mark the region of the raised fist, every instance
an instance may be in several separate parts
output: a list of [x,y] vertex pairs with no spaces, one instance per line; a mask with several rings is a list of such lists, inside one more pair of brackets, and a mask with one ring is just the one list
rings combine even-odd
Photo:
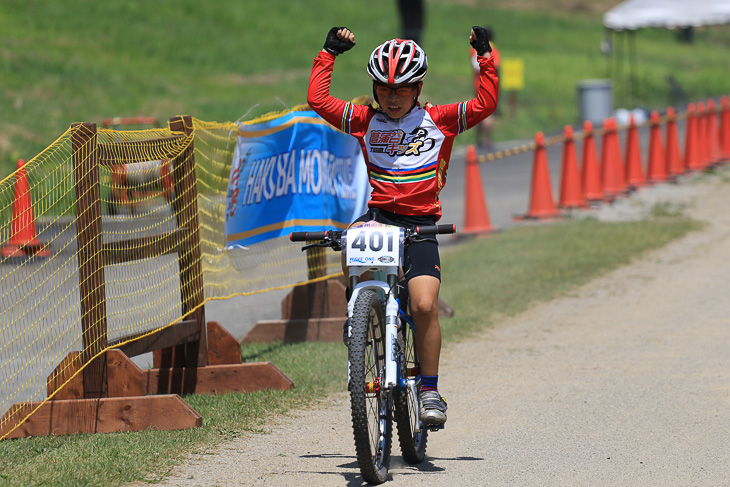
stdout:
[[488,52],[492,51],[489,41],[489,34],[488,30],[482,27],[477,26],[473,26],[471,32],[470,38],[469,38],[471,46],[475,49],[478,55],[483,56]]
[[326,51],[336,56],[351,49],[355,44],[354,39],[354,35],[350,30],[345,27],[333,27],[328,33],[323,48]]

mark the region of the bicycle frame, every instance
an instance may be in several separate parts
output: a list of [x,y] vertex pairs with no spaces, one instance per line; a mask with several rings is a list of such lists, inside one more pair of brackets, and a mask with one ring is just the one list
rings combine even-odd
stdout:
[[[389,345],[386,349],[386,359],[385,382],[384,387],[388,389],[399,389],[405,386],[405,380],[401,377],[397,351],[398,322],[400,314],[400,307],[394,292],[398,278],[398,267],[386,266],[371,267],[351,266],[349,271],[350,275],[350,287],[352,291],[352,296],[348,303],[348,316],[352,316],[354,304],[361,291],[368,289],[378,291],[385,299],[385,343]],[[367,271],[381,272],[386,275],[386,280],[370,280],[359,282],[360,277]]]

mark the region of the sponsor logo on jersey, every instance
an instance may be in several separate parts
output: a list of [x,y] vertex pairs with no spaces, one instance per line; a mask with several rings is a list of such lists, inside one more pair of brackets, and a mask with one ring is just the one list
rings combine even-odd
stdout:
[[370,139],[368,144],[372,153],[383,153],[393,156],[419,156],[433,149],[435,145],[435,139],[428,137],[428,131],[422,127],[418,127],[409,134],[400,129],[381,131],[372,131],[370,135]]

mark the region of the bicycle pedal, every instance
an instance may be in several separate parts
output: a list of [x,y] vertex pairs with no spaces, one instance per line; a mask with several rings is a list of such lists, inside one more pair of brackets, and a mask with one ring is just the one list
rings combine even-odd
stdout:
[[432,432],[437,432],[444,429],[445,425],[441,425],[439,426],[428,426],[429,431]]

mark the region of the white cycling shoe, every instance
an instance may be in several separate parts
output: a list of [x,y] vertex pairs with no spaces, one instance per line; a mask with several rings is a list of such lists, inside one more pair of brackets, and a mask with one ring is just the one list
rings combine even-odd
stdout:
[[420,403],[420,419],[425,426],[430,427],[442,427],[445,423],[447,419],[447,405],[445,400],[438,391],[434,391],[430,390],[421,392],[419,397]]

